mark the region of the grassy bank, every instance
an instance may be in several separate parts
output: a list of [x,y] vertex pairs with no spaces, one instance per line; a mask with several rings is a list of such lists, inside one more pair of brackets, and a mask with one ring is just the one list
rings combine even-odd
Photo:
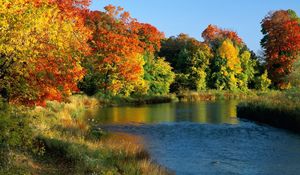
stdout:
[[238,105],[237,112],[237,116],[240,118],[244,118],[260,122],[269,124],[273,126],[286,129],[300,133],[300,92],[296,91],[289,91],[283,92],[276,91],[264,94],[263,94],[247,102],[242,103]]
[[[46,108],[38,107],[32,110],[27,108],[22,117],[18,111],[25,111],[25,109],[10,110],[6,113],[8,121],[18,121],[22,118],[30,120],[26,122],[17,123],[6,130],[11,138],[16,137],[14,140],[9,140],[3,136],[1,148],[2,155],[0,161],[0,174],[167,174],[167,171],[156,164],[152,163],[147,152],[141,145],[133,143],[129,140],[123,139],[115,139],[111,134],[99,129],[93,119],[94,114],[99,106],[98,100],[82,96],[74,96],[70,98],[68,103],[48,102]],[[27,130],[23,130],[19,132],[13,132],[24,127],[19,124],[28,126]],[[22,148],[28,141],[28,145],[25,150]],[[21,138],[27,138],[26,140]]]
[[211,90],[207,90],[205,91],[196,92],[192,91],[187,91],[179,93],[178,94],[177,96],[179,101],[187,102],[204,101],[224,100],[248,100],[256,97],[265,92],[249,90],[250,91],[229,91]]

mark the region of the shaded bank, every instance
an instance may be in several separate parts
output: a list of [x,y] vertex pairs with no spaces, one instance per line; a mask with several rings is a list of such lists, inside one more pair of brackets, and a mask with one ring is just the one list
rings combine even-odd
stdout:
[[281,128],[287,129],[292,131],[300,133],[300,110],[299,108],[295,109],[289,109],[275,108],[255,103],[242,103],[244,104],[240,104],[237,108],[237,117],[239,118],[243,118],[256,121],[259,122],[269,124],[276,127]]
[[287,129],[293,131],[300,133],[300,93],[297,91],[286,91],[284,92],[274,92],[263,95],[255,98],[250,101],[239,104],[237,108],[237,117],[252,120],[263,123],[269,124],[275,127]]

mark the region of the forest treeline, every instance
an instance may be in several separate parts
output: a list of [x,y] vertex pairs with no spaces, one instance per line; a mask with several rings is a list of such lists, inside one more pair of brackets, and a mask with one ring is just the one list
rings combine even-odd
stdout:
[[286,89],[299,86],[299,63],[298,58],[300,47],[300,19],[293,10],[280,10],[269,13],[261,22],[263,36],[261,43],[264,53],[258,56],[250,50],[236,32],[213,25],[209,25],[202,33],[203,42],[184,34],[167,38],[155,27],[150,24],[139,22],[121,8],[110,5],[106,6],[104,11],[89,11],[90,0],[77,0],[0,0],[0,86],[1,96],[5,98],[12,103],[30,105],[45,105],[46,100],[54,100],[61,101],[75,92],[82,91],[89,95],[99,94],[104,97],[120,95],[124,96],[139,95],[164,95],[170,92],[193,91],[200,91],[209,89],[226,90],[241,90],[254,89],[265,90],[270,87],[278,89]]

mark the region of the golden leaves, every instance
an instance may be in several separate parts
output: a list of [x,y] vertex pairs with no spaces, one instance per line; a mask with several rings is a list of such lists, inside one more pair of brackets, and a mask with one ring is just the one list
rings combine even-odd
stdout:
[[243,70],[241,70],[240,60],[238,56],[239,56],[239,51],[238,49],[234,47],[233,43],[229,40],[225,40],[218,49],[218,53],[220,57],[227,60],[227,64],[228,66],[231,70],[236,72],[239,73]]

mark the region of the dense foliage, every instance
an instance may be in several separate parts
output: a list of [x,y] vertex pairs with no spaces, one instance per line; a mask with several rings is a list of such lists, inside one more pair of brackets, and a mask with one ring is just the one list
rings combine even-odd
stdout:
[[262,24],[262,32],[264,35],[263,39],[261,40],[261,44],[265,52],[266,59],[268,72],[270,73],[270,77],[276,87],[280,89],[286,89],[290,87],[290,82],[285,78],[292,72],[293,64],[298,58],[300,47],[300,22],[299,18],[294,11],[290,10],[280,10],[269,14],[263,19]]
[[8,93],[11,101],[16,103],[44,105],[46,99],[51,100],[61,100],[66,96],[77,90],[77,81],[83,77],[84,72],[80,64],[82,57],[87,53],[89,49],[86,42],[90,33],[75,22],[76,16],[69,18],[66,14],[67,12],[61,10],[58,4],[51,4],[45,0],[38,1],[38,4],[32,1],[15,0],[17,1],[5,1],[0,3],[0,16],[1,20],[0,27],[0,33],[1,37],[0,42],[0,69],[0,90]]
[[185,34],[181,34],[177,37],[173,37],[163,40],[161,49],[159,55],[166,58],[174,68],[176,74],[176,78],[175,82],[172,86],[172,91],[193,90],[199,91],[208,89],[231,90],[247,90],[251,84],[255,83],[255,75],[260,72],[257,71],[258,60],[247,47],[242,40],[235,32],[218,28],[217,26],[209,25],[202,34],[204,42],[197,41],[196,39],[192,38]]
[[[106,12],[95,11],[90,13],[86,18],[86,25],[92,32],[93,37],[89,41],[90,46],[92,49],[92,54],[85,60],[84,64],[88,71],[88,73],[80,85],[83,90],[90,94],[98,92],[107,95],[123,95],[128,96],[134,93],[146,94],[150,85],[153,90],[153,83],[148,81],[156,81],[160,77],[150,78],[149,80],[149,76],[155,76],[159,75],[154,71],[152,72],[158,75],[150,75],[152,71],[148,71],[145,76],[144,64],[154,64],[154,59],[150,61],[150,59],[144,60],[147,54],[154,54],[154,52],[160,49],[160,41],[164,35],[154,27],[149,24],[140,23],[136,21],[136,19],[131,18],[128,12],[124,12],[122,8],[109,5],[105,7]],[[160,82],[161,84],[165,88],[162,93],[168,93],[169,85],[168,81],[172,81],[172,75],[169,80]],[[171,71],[171,68],[161,59],[159,59],[162,64],[159,66],[166,66],[166,70]],[[144,77],[148,77],[148,79],[144,79]],[[146,65],[145,68],[150,67]]]
[[104,96],[157,95],[169,94],[170,87],[173,92],[188,90],[199,91],[208,89],[229,90],[246,90],[250,88],[265,89],[270,85],[269,76],[275,86],[282,89],[288,87],[293,80],[292,86],[296,86],[297,64],[293,64],[298,58],[300,46],[300,34],[299,19],[293,10],[282,10],[271,13],[262,21],[262,31],[264,35],[261,44],[265,51],[266,71],[253,52],[248,49],[246,45],[236,32],[210,25],[202,32],[203,43],[185,34],[181,34],[176,37],[164,38],[164,34],[150,24],[140,23],[122,8],[109,5],[105,7],[105,11],[92,11],[88,9],[90,0],[78,0],[36,0],[32,1],[26,0],[1,0],[0,11],[0,81],[0,92],[2,96],[12,103],[31,105],[45,105],[47,100],[54,100],[61,101],[78,90],[77,86],[88,95],[99,93]]
[[152,54],[147,52],[144,56],[145,63],[144,68],[145,71],[144,78],[146,82],[147,88],[147,93],[150,95],[165,95],[169,93],[169,89],[172,82],[173,83],[175,75],[172,71],[172,67],[169,65],[170,64],[163,59],[165,58],[156,57]]

